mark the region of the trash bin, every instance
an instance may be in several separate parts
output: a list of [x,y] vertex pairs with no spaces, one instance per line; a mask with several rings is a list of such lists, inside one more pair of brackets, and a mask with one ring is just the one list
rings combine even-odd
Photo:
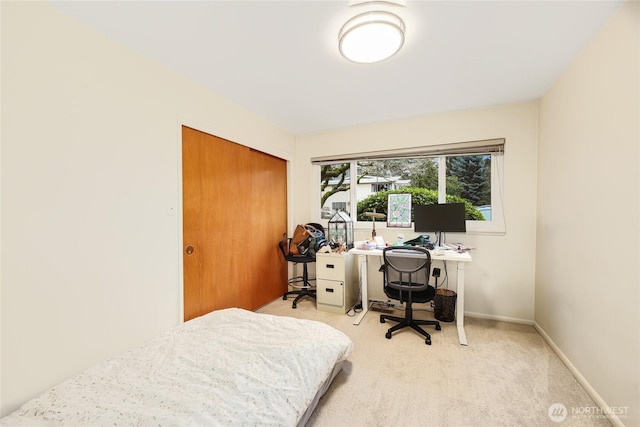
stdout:
[[434,316],[437,320],[445,322],[453,322],[455,319],[455,312],[457,293],[447,289],[437,289],[434,301]]

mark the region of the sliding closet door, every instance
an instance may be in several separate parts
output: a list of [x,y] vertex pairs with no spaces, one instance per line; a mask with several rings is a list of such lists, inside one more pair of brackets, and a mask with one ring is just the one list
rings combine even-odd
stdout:
[[277,244],[287,229],[287,216],[286,209],[287,203],[286,164],[284,160],[256,151],[252,151],[252,193],[250,198],[251,214],[251,225],[247,232],[251,237],[252,285],[252,310],[281,297],[286,292],[287,264],[279,253]]
[[183,127],[182,161],[183,177],[183,217],[184,319],[188,320],[216,309],[238,307],[253,310],[282,294],[286,289],[286,269],[276,251],[277,240],[286,228],[286,165],[285,161],[205,133]]

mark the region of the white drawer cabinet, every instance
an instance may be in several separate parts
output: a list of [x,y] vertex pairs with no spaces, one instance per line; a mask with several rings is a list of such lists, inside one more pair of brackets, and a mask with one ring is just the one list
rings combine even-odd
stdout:
[[317,309],[323,311],[344,314],[355,305],[359,298],[357,263],[357,257],[344,253],[316,253],[316,291]]

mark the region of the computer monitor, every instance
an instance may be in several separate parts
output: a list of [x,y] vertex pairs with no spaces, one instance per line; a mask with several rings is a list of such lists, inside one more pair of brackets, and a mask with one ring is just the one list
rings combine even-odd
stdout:
[[427,232],[435,232],[437,235],[437,241],[436,245],[440,246],[444,243],[440,235],[444,232],[466,232],[465,207],[465,203],[451,203],[447,204],[440,204],[418,205],[414,206],[414,231],[422,233]]

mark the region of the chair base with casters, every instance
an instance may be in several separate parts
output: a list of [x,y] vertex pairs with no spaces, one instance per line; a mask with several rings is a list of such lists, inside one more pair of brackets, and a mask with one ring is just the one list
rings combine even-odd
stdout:
[[392,327],[386,332],[385,337],[391,340],[393,332],[397,331],[406,327],[410,327],[425,337],[425,344],[431,345],[431,335],[419,326],[422,325],[435,325],[435,330],[440,331],[441,327],[439,321],[435,320],[430,320],[414,319],[413,316],[411,305],[407,305],[404,318],[388,315],[380,315],[380,323],[384,323],[388,320],[398,322],[398,324]]
[[299,289],[288,291],[284,293],[282,299],[287,301],[287,297],[291,295],[297,295],[292,304],[292,308],[295,309],[297,308],[297,304],[299,300],[305,297],[316,299],[316,289],[308,282],[315,279],[308,279],[307,265],[305,262],[303,265],[303,276],[299,276],[288,280],[288,284],[295,287],[297,283],[303,283]]

